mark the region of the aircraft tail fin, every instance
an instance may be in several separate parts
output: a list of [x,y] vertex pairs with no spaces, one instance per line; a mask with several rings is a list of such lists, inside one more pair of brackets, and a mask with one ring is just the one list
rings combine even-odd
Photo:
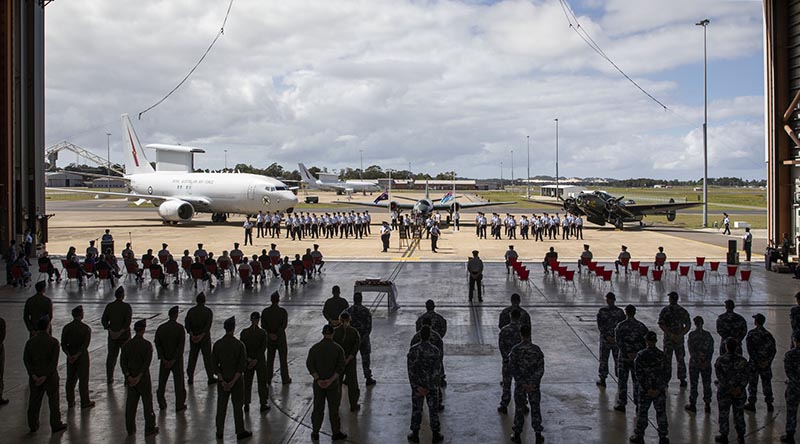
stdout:
[[303,163],[299,163],[298,165],[300,169],[300,173],[302,180],[302,182],[306,184],[309,188],[314,189],[318,189],[319,187],[317,180],[313,176]]
[[429,187],[429,183],[426,179],[425,192],[425,199],[426,199],[430,200]]
[[125,169],[127,175],[151,173],[155,172],[153,168],[146,157],[137,135],[127,114],[122,114],[123,145],[125,154]]

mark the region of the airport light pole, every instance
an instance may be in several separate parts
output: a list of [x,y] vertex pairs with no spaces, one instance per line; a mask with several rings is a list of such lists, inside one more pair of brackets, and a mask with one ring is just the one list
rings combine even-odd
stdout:
[[530,199],[530,178],[531,180],[530,173],[530,135],[526,136],[527,142],[527,194],[527,198]]
[[226,171],[227,169],[227,155],[228,149],[224,150],[224,167]]
[[363,175],[362,177],[363,171],[363,150],[359,150],[360,156],[360,162],[359,179],[363,179]]
[[107,189],[110,193],[110,175],[111,177],[110,168],[110,139],[111,133],[106,133],[107,137],[107,171],[106,173],[108,177],[106,178],[107,182]]
[[512,149],[510,150],[511,158],[511,183],[512,189],[513,191],[514,183],[514,154],[514,150]]
[[708,155],[707,134],[708,116],[707,93],[707,27],[710,22],[710,19],[704,19],[696,23],[696,26],[703,26],[703,50],[704,58],[703,62],[704,84],[704,112],[703,135],[704,172],[703,189],[703,227],[708,227]]
[[500,189],[503,189],[503,163],[504,162],[500,161],[500,167],[501,171],[500,178]]
[[556,196],[557,200],[560,196],[559,181],[558,161],[559,141],[559,119],[555,118],[555,149],[555,164],[556,186]]

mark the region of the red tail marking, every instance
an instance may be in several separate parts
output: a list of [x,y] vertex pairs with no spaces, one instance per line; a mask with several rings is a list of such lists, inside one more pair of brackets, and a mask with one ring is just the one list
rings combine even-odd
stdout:
[[132,134],[131,136],[130,131],[129,129],[127,130],[129,137],[134,161],[136,166],[138,167],[139,163],[135,145],[132,139]]

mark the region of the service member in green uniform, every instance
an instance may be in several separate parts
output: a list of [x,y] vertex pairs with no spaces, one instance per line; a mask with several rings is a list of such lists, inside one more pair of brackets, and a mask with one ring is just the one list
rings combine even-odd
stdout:
[[130,327],[132,319],[132,309],[130,304],[124,302],[125,293],[124,288],[121,286],[115,290],[115,300],[107,305],[102,315],[101,322],[103,326],[108,332],[108,345],[106,365],[107,381],[109,384],[113,383],[114,375],[114,371],[121,348],[130,338]]
[[5,361],[4,342],[6,334],[6,323],[4,319],[0,317],[0,405],[7,405],[10,401],[3,397],[4,385],[3,378],[4,380],[4,367]]
[[90,400],[89,393],[89,378],[90,360],[88,348],[91,340],[91,328],[82,321],[84,317],[83,307],[79,305],[72,310],[73,321],[63,327],[61,338],[61,347],[67,357],[66,397],[69,409],[74,407],[75,401],[74,391],[76,383],[78,383],[81,402],[81,408],[91,408],[95,406],[95,402]]
[[152,383],[149,368],[152,360],[153,350],[152,344],[144,338],[146,322],[143,318],[134,324],[135,336],[122,346],[120,362],[127,389],[125,416],[126,428],[128,435],[133,435],[136,431],[136,414],[140,398],[143,405],[145,424],[145,436],[157,434],[160,430],[155,424],[155,415],[153,407],[152,390]]
[[29,392],[28,423],[31,433],[36,432],[39,427],[39,415],[44,395],[47,394],[50,414],[50,426],[53,434],[65,430],[68,426],[61,421],[58,366],[59,354],[59,341],[49,335],[50,325],[49,318],[45,315],[38,320],[35,325],[33,335],[27,342],[24,349],[23,361],[29,377]]
[[283,384],[290,384],[292,381],[288,371],[288,362],[287,357],[288,351],[288,347],[286,335],[286,330],[288,323],[288,314],[286,310],[279,306],[280,297],[278,292],[276,291],[271,294],[271,305],[263,310],[261,314],[261,327],[266,331],[268,340],[267,345],[267,354],[266,369],[270,385],[273,374],[274,362],[276,351],[279,356],[281,379]]
[[237,440],[251,437],[252,433],[244,428],[243,406],[244,398],[244,385],[242,380],[247,364],[247,354],[244,344],[235,337],[235,318],[231,317],[223,322],[226,334],[214,344],[212,354],[213,364],[219,381],[217,389],[216,438],[222,440],[229,399],[232,403]]
[[341,383],[347,385],[349,402],[351,412],[356,412],[360,410],[360,405],[358,404],[360,393],[357,376],[357,354],[360,349],[360,336],[357,330],[351,326],[351,317],[349,313],[345,311],[340,314],[339,318],[340,322],[339,326],[335,328],[333,337],[334,341],[343,348],[345,355],[345,367],[343,377]]
[[244,375],[245,386],[244,389],[244,410],[249,411],[253,381],[254,377],[257,377],[257,388],[261,407],[259,411],[264,412],[269,411],[269,393],[267,383],[268,378],[266,365],[265,354],[267,347],[267,333],[259,326],[260,316],[259,312],[252,312],[250,316],[251,326],[241,331],[240,336],[240,340],[245,346],[247,354],[247,363]]
[[171,373],[173,378],[174,388],[176,399],[175,404],[177,413],[186,409],[186,391],[184,383],[184,367],[183,360],[186,336],[184,332],[184,326],[177,322],[179,307],[174,305],[168,312],[169,320],[158,327],[154,339],[157,355],[160,362],[159,367],[158,385],[156,393],[159,409],[167,409],[167,403],[165,395],[167,382]]
[[311,438],[315,441],[319,440],[319,431],[324,417],[325,405],[327,401],[333,441],[346,439],[347,435],[342,433],[339,414],[339,406],[341,398],[340,382],[339,378],[343,374],[345,366],[345,351],[333,340],[334,330],[332,326],[328,324],[322,328],[323,339],[312,347],[309,351],[306,363],[307,368],[313,379],[313,396],[312,429]]
[[53,317],[53,302],[44,294],[47,285],[45,281],[40,281],[35,284],[36,293],[26,300],[23,311],[23,320],[30,334],[31,338],[36,330],[36,324],[41,317],[46,316],[52,321]]
[[335,327],[339,322],[339,316],[349,305],[348,301],[340,296],[340,287],[336,285],[332,287],[332,296],[325,301],[323,309],[323,315],[328,322]]
[[208,378],[208,384],[211,385],[218,381],[214,376],[214,368],[211,355],[211,342],[210,331],[213,320],[213,315],[212,310],[205,306],[206,298],[205,294],[202,292],[197,295],[196,299],[197,305],[188,310],[184,322],[186,330],[190,337],[190,349],[189,358],[187,366],[188,384],[192,386],[198,355],[202,352],[204,364]]

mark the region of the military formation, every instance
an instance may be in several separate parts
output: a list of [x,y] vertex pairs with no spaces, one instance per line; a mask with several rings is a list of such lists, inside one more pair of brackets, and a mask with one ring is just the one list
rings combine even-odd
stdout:
[[[731,413],[737,442],[743,443],[746,431],[745,411],[756,411],[760,384],[766,410],[773,412],[772,365],[777,353],[776,340],[766,327],[766,316],[755,313],[752,328],[736,310],[734,301],[725,301],[725,311],[716,318],[716,333],[723,339],[718,351],[701,315],[691,318],[675,291],[668,294],[669,303],[659,313],[657,324],[661,331],[663,349],[658,348],[658,334],[636,318],[636,306],[616,307],[616,294],[609,292],[596,317],[599,339],[598,387],[606,389],[609,375],[617,376],[616,410],[624,413],[631,398],[636,408],[631,443],[643,443],[651,406],[655,411],[659,444],[670,443],[666,405],[674,355],[680,388],[690,388],[685,410],[695,415],[702,382],[702,401],[708,414],[716,391],[719,432],[714,441],[729,443]],[[245,427],[244,413],[250,411],[255,383],[260,413],[270,412],[269,392],[277,353],[282,384],[290,384],[287,337],[288,313],[281,305],[278,292],[272,293],[270,307],[250,313],[248,325],[238,331],[235,317],[224,320],[224,335],[212,342],[213,311],[207,306],[204,293],[197,294],[196,305],[187,310],[182,325],[179,321],[180,306],[168,309],[168,319],[157,327],[151,343],[146,337],[147,319],[135,320],[123,287],[118,287],[100,320],[107,333],[106,381],[112,385],[119,370],[125,385],[125,426],[129,435],[137,434],[137,413],[142,411],[145,436],[157,434],[150,367],[155,354],[158,364],[156,399],[160,411],[170,408],[177,412],[187,410],[185,384],[193,384],[197,362],[202,354],[208,385],[217,387],[216,438],[224,439],[225,418],[232,407],[236,440],[253,436]],[[352,305],[342,297],[340,287],[334,286],[323,307],[322,339],[309,349],[305,365],[313,382],[312,439],[318,440],[326,409],[334,441],[346,439],[338,412],[345,388],[351,413],[361,410],[358,371],[360,365],[366,386],[376,385],[371,366],[372,312],[364,306],[361,293],[355,293]],[[61,351],[66,355],[66,397],[69,408],[91,409],[96,405],[89,395],[89,349],[93,335],[80,305],[71,309],[72,321],[63,326],[59,342],[52,333],[53,302],[45,295],[46,283],[41,281],[23,308],[23,320],[30,336],[24,348],[23,361],[29,377],[28,426],[32,434],[39,429],[41,404],[47,395],[52,434],[68,428],[61,417],[58,363]],[[541,409],[541,384],[545,374],[545,356],[533,340],[531,315],[521,306],[521,295],[514,293],[498,318],[498,348],[502,364],[499,413],[507,415],[513,399],[514,414],[510,442],[521,443],[527,414],[537,443],[544,441],[544,420]],[[430,299],[418,319],[406,358],[411,397],[410,442],[419,443],[423,412],[427,403],[432,443],[444,441],[439,416],[444,409],[444,390],[447,384],[444,361],[448,323]],[[787,378],[785,397],[787,409],[786,431],[780,441],[793,444],[800,390],[800,292],[790,315],[793,348],[784,354],[784,368]],[[4,364],[5,321],[0,318],[0,364]],[[167,384],[172,377],[174,399],[167,399]],[[188,334],[189,359],[184,373],[184,356]],[[9,402],[3,397],[0,377],[0,405]],[[76,403],[76,385],[81,403]],[[633,389],[628,395],[629,378]]]

